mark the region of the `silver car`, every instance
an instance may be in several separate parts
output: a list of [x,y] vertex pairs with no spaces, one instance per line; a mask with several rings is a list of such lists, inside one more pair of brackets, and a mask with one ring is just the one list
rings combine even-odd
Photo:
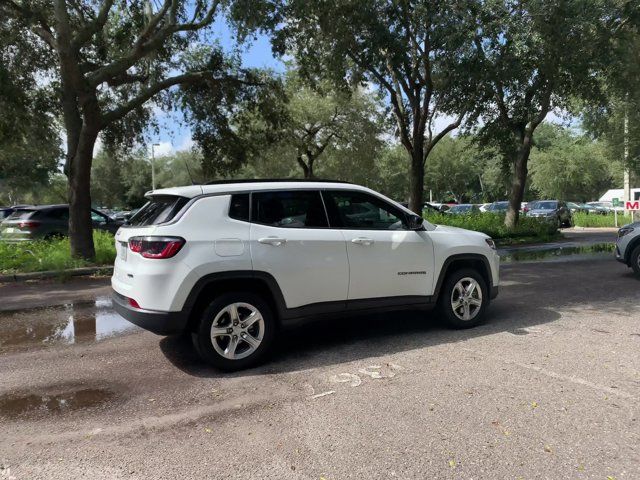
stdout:
[[640,278],[640,221],[638,221],[621,227],[618,231],[618,235],[616,244],[615,255],[616,260],[621,262],[632,268],[636,276]]

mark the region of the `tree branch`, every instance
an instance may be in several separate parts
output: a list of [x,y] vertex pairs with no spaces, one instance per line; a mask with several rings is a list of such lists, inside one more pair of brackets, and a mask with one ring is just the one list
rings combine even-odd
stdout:
[[83,45],[95,34],[102,30],[107,21],[110,10],[114,4],[114,0],[104,0],[101,5],[97,15],[93,20],[82,29],[78,33],[72,42],[73,49],[78,49]]
[[436,144],[450,132],[455,129],[459,127],[464,117],[465,113],[463,113],[458,116],[456,120],[448,125],[431,140],[425,149],[423,160],[423,166],[425,165],[427,157]]
[[167,78],[152,85],[142,90],[138,95],[121,106],[110,111],[102,115],[102,128],[113,122],[123,118],[126,114],[142,105],[158,93],[177,85],[184,84],[190,84],[200,82],[215,83],[234,82],[253,85],[254,83],[245,81],[236,77],[231,77],[215,78],[211,77],[211,72],[207,71],[200,71],[196,72],[192,72]]
[[0,0],[0,6],[4,5],[10,9],[19,16],[19,18],[28,24],[32,25],[32,31],[53,49],[56,49],[56,40],[51,28],[48,24],[44,16],[40,12],[30,9],[19,4],[12,0]]

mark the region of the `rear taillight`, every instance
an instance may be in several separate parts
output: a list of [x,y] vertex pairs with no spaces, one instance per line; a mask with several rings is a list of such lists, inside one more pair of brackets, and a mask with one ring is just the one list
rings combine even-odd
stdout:
[[139,309],[141,308],[137,301],[132,298],[128,298],[128,302],[130,306],[134,308]]
[[30,230],[35,229],[40,226],[40,222],[34,221],[23,221],[19,222],[18,227],[22,229],[28,229]]
[[178,253],[185,243],[185,239],[178,237],[157,237],[149,236],[147,237],[133,237],[129,239],[129,249],[135,253],[139,253],[143,258],[160,259],[164,259],[173,257]]

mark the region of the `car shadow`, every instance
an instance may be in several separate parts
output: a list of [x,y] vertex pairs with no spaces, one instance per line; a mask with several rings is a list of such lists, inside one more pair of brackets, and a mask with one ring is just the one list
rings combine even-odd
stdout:
[[353,361],[374,356],[379,356],[443,344],[461,342],[477,337],[502,332],[509,332],[515,335],[522,335],[528,327],[551,322],[559,318],[560,314],[550,309],[536,308],[525,317],[519,317],[515,321],[509,308],[503,305],[491,305],[487,322],[471,329],[463,330],[451,330],[443,326],[437,311],[404,311],[352,316],[312,321],[303,326],[282,331],[271,356],[265,364],[255,368],[233,373],[224,373],[203,363],[196,354],[189,335],[169,336],[160,340],[159,346],[166,358],[176,367],[188,374],[198,377],[221,377],[284,373]]
[[[621,299],[636,302],[640,297],[636,282],[630,282],[631,274],[620,270],[616,262],[597,260],[566,263],[544,263],[521,265],[513,264],[503,268],[501,294],[489,307],[486,322],[474,328],[465,330],[450,330],[443,326],[437,311],[401,311],[344,317],[312,322],[295,329],[283,331],[271,357],[263,366],[235,373],[224,373],[206,365],[195,354],[189,336],[167,337],[160,340],[160,348],[170,362],[185,373],[199,377],[232,377],[290,372],[336,364],[450,343],[460,343],[479,337],[505,332],[515,335],[526,335],[528,328],[556,321],[561,317],[561,312],[567,312],[587,306],[600,310],[603,317],[612,314],[628,314],[628,307]],[[598,282],[584,281],[594,277],[594,268],[598,277]]]

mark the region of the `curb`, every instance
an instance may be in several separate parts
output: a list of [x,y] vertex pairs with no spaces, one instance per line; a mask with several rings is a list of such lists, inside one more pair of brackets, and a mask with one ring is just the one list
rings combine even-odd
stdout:
[[113,272],[113,266],[102,266],[100,267],[86,267],[64,270],[45,271],[39,272],[20,273],[4,275],[0,275],[0,283],[9,282],[18,282],[32,280],[61,277],[78,276],[86,276],[101,273],[109,274]]

